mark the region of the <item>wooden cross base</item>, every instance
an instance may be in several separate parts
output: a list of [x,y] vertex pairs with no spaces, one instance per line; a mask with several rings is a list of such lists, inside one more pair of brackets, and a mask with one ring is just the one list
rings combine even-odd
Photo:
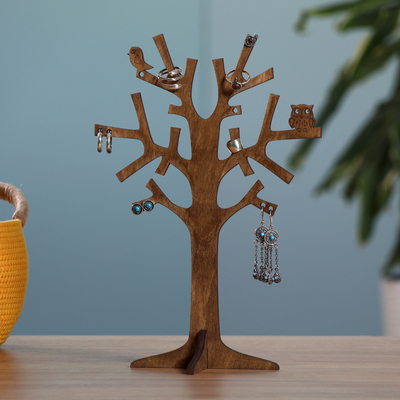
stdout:
[[131,368],[179,368],[186,369],[186,374],[191,375],[198,373],[206,369],[243,369],[266,370],[279,370],[279,366],[277,363],[240,353],[227,347],[222,341],[220,337],[216,340],[207,340],[207,330],[200,330],[194,341],[189,337],[188,341],[181,347],[175,350],[165,353],[136,360],[131,363]]

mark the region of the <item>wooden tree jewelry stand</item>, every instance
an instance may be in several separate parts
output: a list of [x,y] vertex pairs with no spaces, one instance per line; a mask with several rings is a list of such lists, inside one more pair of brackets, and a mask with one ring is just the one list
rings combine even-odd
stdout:
[[[169,113],[183,116],[189,124],[192,158],[187,160],[178,153],[179,128],[171,127],[169,147],[163,147],[154,143],[148,125],[140,93],[133,94],[132,98],[139,121],[139,130],[124,129],[95,124],[95,135],[106,131],[113,137],[142,140],[145,154],[116,174],[121,183],[155,158],[162,157],[156,173],[164,175],[171,164],[180,170],[189,181],[192,193],[191,207],[183,208],[172,203],[152,179],[145,185],[154,195],[149,199],[155,204],[160,203],[175,213],[188,227],[191,238],[191,307],[189,337],[183,346],[170,352],[132,361],[131,368],[186,368],[188,374],[194,374],[206,369],[255,369],[276,370],[280,367],[274,362],[243,354],[229,348],[222,341],[220,335],[218,296],[218,242],[220,230],[227,220],[244,207],[251,204],[260,209],[264,207],[274,215],[277,206],[256,196],[264,188],[259,179],[239,203],[229,208],[220,208],[217,203],[218,188],[223,177],[238,164],[246,177],[254,173],[248,161],[249,156],[288,184],[294,176],[266,156],[266,146],[270,141],[292,139],[321,137],[321,129],[309,124],[297,124],[294,130],[271,131],[271,123],[279,96],[271,93],[258,140],[255,145],[242,149],[238,148],[227,158],[222,160],[218,158],[221,119],[242,114],[241,105],[232,106],[227,103],[232,97],[267,81],[273,78],[272,68],[251,79],[244,68],[258,36],[247,36],[235,70],[229,74],[225,72],[223,59],[213,60],[218,88],[218,102],[210,118],[204,119],[197,114],[192,101],[192,88],[197,59],[187,59],[184,75],[180,75],[180,69],[173,64],[163,35],[157,35],[154,40],[166,68],[155,76],[146,71],[152,67],[145,62],[141,48],[132,47],[129,54],[131,62],[137,70],[135,77],[168,91],[180,98],[182,105],[169,105]],[[231,143],[240,138],[239,127],[230,130]]]

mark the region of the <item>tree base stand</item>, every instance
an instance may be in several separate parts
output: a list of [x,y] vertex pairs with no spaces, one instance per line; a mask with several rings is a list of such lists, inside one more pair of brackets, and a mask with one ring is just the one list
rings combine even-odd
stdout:
[[186,374],[191,375],[198,373],[206,369],[242,369],[265,370],[279,370],[279,366],[277,363],[244,354],[231,349],[224,344],[220,337],[216,340],[207,340],[207,330],[200,330],[196,337],[188,340],[183,346],[175,350],[165,353],[136,360],[131,363],[131,368],[177,368],[186,369]]

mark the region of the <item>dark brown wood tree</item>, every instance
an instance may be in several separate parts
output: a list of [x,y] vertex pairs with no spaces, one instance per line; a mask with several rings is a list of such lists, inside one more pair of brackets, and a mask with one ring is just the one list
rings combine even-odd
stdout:
[[[235,70],[227,76],[222,59],[213,60],[218,88],[218,100],[214,111],[209,118],[203,119],[197,114],[192,101],[192,87],[197,60],[188,58],[183,76],[173,63],[163,36],[159,35],[153,38],[166,68],[156,76],[148,72],[152,67],[145,62],[141,48],[132,47],[129,54],[132,64],[137,68],[136,77],[176,95],[181,101],[181,106],[169,105],[169,113],[183,116],[189,124],[192,158],[187,160],[178,153],[179,128],[171,127],[170,142],[167,148],[154,144],[148,125],[140,93],[133,94],[132,98],[139,121],[139,129],[124,129],[95,124],[95,133],[111,131],[113,137],[142,140],[145,154],[116,174],[121,183],[155,158],[162,157],[156,173],[164,175],[171,164],[181,171],[189,181],[192,194],[191,207],[183,208],[171,202],[152,178],[146,186],[152,193],[151,201],[155,204],[160,203],[175,213],[188,227],[191,238],[191,307],[189,337],[186,343],[180,348],[167,353],[133,361],[130,367],[147,368],[159,367],[170,368],[187,368],[188,375],[207,369],[227,368],[276,370],[280,367],[274,362],[239,353],[225,346],[221,340],[220,333],[218,301],[218,243],[220,230],[227,220],[241,209],[249,205],[270,210],[273,216],[277,206],[257,196],[263,188],[262,183],[258,180],[239,203],[229,208],[220,208],[216,202],[220,182],[229,171],[239,165],[245,177],[254,173],[248,161],[249,156],[288,184],[294,176],[266,156],[266,147],[269,141],[321,137],[321,128],[309,127],[278,131],[271,131],[271,123],[279,96],[271,93],[257,144],[233,153],[226,159],[218,159],[221,122],[224,118],[241,114],[241,105],[231,106],[227,103],[233,96],[273,78],[272,68],[251,79],[243,70],[258,37],[247,36]],[[231,128],[230,132],[231,140],[239,139],[239,128]]]

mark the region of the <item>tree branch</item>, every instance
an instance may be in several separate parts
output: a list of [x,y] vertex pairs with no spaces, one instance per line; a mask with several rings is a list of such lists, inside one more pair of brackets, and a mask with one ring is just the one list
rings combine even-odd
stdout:
[[238,90],[234,90],[231,83],[226,80],[226,74],[223,59],[215,59],[213,63],[217,81],[218,89],[218,100],[216,108],[222,115],[222,119],[233,115],[241,115],[241,107],[237,105],[233,106],[229,106],[228,101],[235,95],[269,80],[273,79],[273,69],[271,68],[251,79]]
[[120,171],[116,174],[116,175],[120,182],[122,182],[132,175],[144,166],[146,165],[152,161],[159,156],[153,151],[148,151],[148,152],[136,160]]
[[[194,75],[195,67],[196,69],[197,60],[191,59],[187,59],[185,74],[183,76],[177,83],[182,86],[178,89],[169,87],[162,84],[158,79],[158,77],[151,74],[143,69],[143,64],[148,65],[143,61],[138,63],[134,57],[131,57],[131,63],[137,70],[136,77],[158,87],[174,94],[182,100],[182,98],[191,98],[191,94]],[[153,37],[155,43],[166,68],[169,72],[174,70],[176,66],[173,63],[163,34]],[[143,51],[139,48],[135,47],[137,53],[141,54],[142,59],[143,57]],[[185,95],[189,90],[190,96]],[[193,104],[191,104],[191,108],[193,108]],[[176,113],[171,111],[170,111],[170,113]]]
[[321,138],[321,128],[308,128],[307,131],[298,131],[295,129],[279,131],[272,131],[271,128],[272,119],[280,96],[275,94],[270,94],[270,95],[263,123],[258,141],[259,144],[263,143],[267,144],[269,141],[280,140],[294,139],[307,138]]
[[271,212],[273,216],[276,210],[277,205],[266,201],[256,196],[264,187],[259,179],[256,182],[248,192],[242,199],[241,201],[234,206],[227,208],[222,211],[221,221],[224,223],[232,216],[237,212],[246,206],[251,204],[260,209],[262,208],[262,205],[264,205],[264,209],[268,210],[271,206],[272,208]]
[[149,200],[153,201],[154,204],[161,204],[173,212],[184,222],[187,218],[187,209],[178,206],[171,202],[167,197],[162,191],[153,179],[150,179],[146,186],[153,194],[153,195]]
[[[119,180],[122,182],[145,165],[161,155],[161,147],[155,144],[152,138],[149,128],[140,92],[131,95],[137,114],[139,123],[139,129],[126,132],[121,132],[121,134],[128,135],[128,138],[138,139],[142,141],[144,148],[144,155],[120,171],[116,174]],[[112,136],[119,137],[113,132]]]
[[[295,176],[289,172],[279,165],[270,159],[265,153],[265,148],[261,151],[253,152],[253,155],[249,156],[252,158],[270,171],[286,183],[289,184],[293,178]],[[249,150],[251,149],[253,148],[249,148]]]
[[162,156],[161,162],[156,172],[162,175],[164,175],[169,165],[172,164],[182,172],[187,177],[187,161],[180,156],[178,152],[178,145],[180,129],[176,128],[171,128],[171,135],[170,144],[168,148],[163,147],[155,144],[152,138],[149,128],[140,93],[136,93],[131,95],[137,113],[139,124],[139,129],[135,130],[118,128],[95,124],[95,134],[97,137],[99,129],[103,129],[103,135],[109,128],[112,132],[112,137],[135,139],[142,141],[144,148],[144,154],[139,158],[117,173],[118,179],[122,182],[150,162],[159,157]]
[[232,78],[238,77],[239,81],[242,81],[242,73],[250,55],[253,49],[253,46],[249,46],[243,45],[243,47],[237,65],[233,74]]
[[112,137],[126,138],[133,139],[141,140],[145,144],[154,144],[150,132],[147,120],[144,109],[142,98],[140,93],[130,94],[138,117],[139,125],[139,129],[135,130],[119,128],[101,125],[95,124],[95,136],[99,135],[97,130],[102,129],[103,131],[104,136],[109,128],[112,132]]
[[[274,78],[272,68],[250,79],[250,74],[248,82],[243,76],[244,69],[250,55],[254,47],[244,44],[236,67],[229,79],[232,81],[236,78],[242,85],[241,89],[235,90],[232,88],[232,84],[225,79],[225,85],[230,86],[230,97]],[[225,70],[224,75],[225,77]]]
[[163,33],[154,37],[153,38],[154,41],[160,54],[165,66],[168,72],[169,71],[173,71],[175,67],[173,63],[168,49],[165,40]]
[[221,117],[221,119],[231,116],[236,115],[242,115],[241,106],[238,105],[234,106],[230,106],[228,103],[229,99],[233,96],[234,92],[230,83],[226,81],[225,77],[226,73],[225,72],[224,63],[223,59],[217,59],[213,60],[213,64],[217,81],[218,93],[218,99],[216,107],[213,114],[217,112]]
[[[254,174],[254,172],[251,167],[248,161],[246,154],[243,150],[236,153],[232,153],[228,158],[224,160],[225,164],[222,170],[221,178],[226,175],[229,171],[237,165],[239,165],[245,177],[249,175]],[[236,139],[240,139],[240,128],[232,128],[229,129],[231,141]]]
[[[253,146],[245,149],[239,153],[243,153],[240,158],[242,160],[245,158],[249,157],[258,162],[285,182],[289,184],[293,177],[293,175],[270,159],[266,154],[266,146],[270,141],[281,140],[305,138],[317,138],[321,137],[321,128],[308,128],[307,131],[299,131],[295,129],[279,131],[272,131],[271,128],[272,119],[275,111],[279,96],[271,93],[267,106],[263,123],[257,143]],[[230,169],[236,165],[229,164]]]
[[156,171],[155,172],[161,175],[165,175],[170,164],[174,165],[178,169],[188,178],[187,168],[189,160],[187,160],[180,156],[178,150],[178,146],[180,134],[180,128],[171,127],[170,139],[169,148],[161,148],[163,154],[162,159]]
[[168,114],[174,114],[179,115],[185,118],[189,121],[192,115],[194,115],[198,118],[200,118],[195,109],[192,100],[192,90],[194,75],[197,64],[197,60],[187,58],[185,72],[183,78],[178,82],[183,86],[177,91],[173,93],[180,98],[183,103],[179,106],[170,104]]
[[241,89],[233,93],[233,95],[238,94],[236,93],[242,92],[268,81],[274,78],[273,69],[274,68],[270,68],[262,73],[250,79],[249,82],[244,85],[243,85]]

